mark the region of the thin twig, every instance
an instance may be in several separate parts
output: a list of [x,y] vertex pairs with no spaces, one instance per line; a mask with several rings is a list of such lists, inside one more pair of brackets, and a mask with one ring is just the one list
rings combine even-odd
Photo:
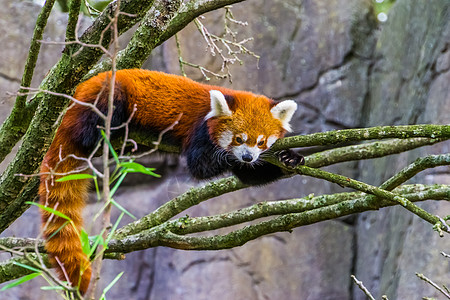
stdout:
[[171,125],[160,132],[156,141],[152,142],[154,146],[153,148],[145,152],[141,153],[138,155],[136,155],[120,156],[119,159],[125,159],[123,158],[131,159],[135,159],[143,157],[151,154],[157,151],[164,135],[169,131],[173,129],[179,122],[183,114],[181,113],[180,113],[177,118]]
[[[240,26],[247,26],[248,22],[242,22],[235,19],[231,11],[231,6],[225,6],[224,23],[225,34],[220,36],[210,33],[204,24],[200,20],[202,16],[195,18],[194,22],[204,41],[206,42],[207,48],[211,56],[219,55],[222,61],[220,73],[214,72],[200,65],[185,61],[182,56],[180,43],[177,36],[175,36],[178,53],[178,58],[181,72],[185,77],[184,65],[199,69],[203,76],[208,82],[211,79],[208,74],[220,79],[228,78],[231,83],[232,81],[232,75],[228,66],[237,62],[241,64],[244,62],[238,55],[250,55],[254,57],[259,61],[260,56],[258,56],[243,45],[250,41],[254,38],[247,38],[237,42],[236,33],[231,30],[229,26],[229,22],[233,23]],[[231,36],[231,40],[226,37]],[[236,47],[236,50],[231,49]],[[227,55],[224,54],[226,51]]]
[[415,273],[417,277],[433,286],[434,288],[440,292],[448,299],[450,299],[450,294],[446,291],[444,290],[435,283],[430,279],[423,274],[419,273]]
[[31,92],[25,93],[17,93],[20,94],[30,94],[45,93],[66,98],[79,105],[88,107],[92,109],[96,114],[104,120],[106,119],[106,117],[96,106],[94,102],[94,104],[86,102],[81,101],[69,95],[52,91],[35,88],[22,87],[20,88],[27,89]]
[[376,300],[370,292],[364,285],[362,281],[360,281],[353,275],[351,275],[352,280],[355,282],[355,283],[364,293],[370,300]]

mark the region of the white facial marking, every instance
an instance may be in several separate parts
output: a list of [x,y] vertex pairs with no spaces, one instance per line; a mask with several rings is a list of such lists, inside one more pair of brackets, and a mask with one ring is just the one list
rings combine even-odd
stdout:
[[264,135],[259,135],[257,138],[257,143],[258,143],[264,139]]
[[223,148],[223,149],[227,149],[232,142],[234,136],[232,132],[227,130],[228,131],[224,131],[218,138],[218,140],[219,146]]
[[233,115],[224,96],[220,91],[215,90],[211,90],[210,93],[211,107],[211,111],[205,116],[205,120],[207,120],[213,117],[229,116]]
[[243,133],[242,132],[241,137],[244,142],[246,142],[248,138],[247,134]]
[[267,147],[269,148],[277,141],[278,137],[274,135],[272,135],[268,137],[267,142]]
[[[248,163],[252,163],[256,161],[259,157],[259,156],[262,151],[257,146],[251,147],[245,144],[243,144],[232,148],[232,151],[236,158],[241,162]],[[247,161],[243,160],[244,155],[250,155],[251,157],[251,161]]]
[[289,123],[291,120],[297,108],[297,104],[292,100],[287,100],[280,102],[277,104],[270,110],[274,118],[275,118],[281,121],[282,125],[283,128],[288,131],[292,131],[291,127]]

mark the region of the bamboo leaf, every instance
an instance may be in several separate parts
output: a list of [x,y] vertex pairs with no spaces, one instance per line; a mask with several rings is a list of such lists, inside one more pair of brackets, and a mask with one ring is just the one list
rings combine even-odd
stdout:
[[81,231],[80,238],[82,246],[83,253],[87,255],[90,254],[91,250],[90,244],[89,242],[89,238],[87,233],[83,228]]
[[72,222],[72,220],[66,215],[56,210],[46,206],[39,204],[40,203],[31,202],[27,201],[29,202],[25,202],[28,204],[37,206],[43,210],[44,210],[57,216],[67,220],[67,221]]
[[87,174],[83,173],[84,174],[73,174],[62,177],[56,180],[56,182],[62,182],[72,180],[88,179],[96,177],[95,176],[91,174]]
[[111,198],[110,200],[113,205],[126,214],[135,220],[137,219],[134,215],[129,212],[122,206],[117,202]]
[[118,156],[116,152],[110,142],[108,138],[103,130],[101,130],[101,133],[106,142],[115,161],[118,166],[120,163]]
[[119,165],[124,168],[123,172],[130,173],[141,173],[149,175],[156,177],[161,177],[160,175],[153,172],[153,171],[157,169],[153,168],[149,168],[142,165],[138,163],[134,162],[124,162]]
[[35,272],[40,272],[42,271],[34,267],[24,264],[23,264],[19,262],[14,262],[15,265],[19,266],[32,271]]
[[100,300],[106,300],[106,293],[114,286],[116,282],[120,279],[124,272],[120,272],[122,273],[119,273],[111,283],[104,289],[102,294],[100,298]]
[[0,291],[3,291],[17,286],[23,284],[23,283],[32,279],[42,274],[40,273],[42,272],[35,272],[37,273],[32,273],[25,276],[9,284],[4,286]]

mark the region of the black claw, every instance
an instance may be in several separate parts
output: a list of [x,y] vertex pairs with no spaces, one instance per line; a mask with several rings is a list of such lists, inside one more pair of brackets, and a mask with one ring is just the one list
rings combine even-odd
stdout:
[[295,167],[299,165],[303,165],[305,162],[304,157],[291,150],[283,150],[278,153],[279,160],[288,167]]

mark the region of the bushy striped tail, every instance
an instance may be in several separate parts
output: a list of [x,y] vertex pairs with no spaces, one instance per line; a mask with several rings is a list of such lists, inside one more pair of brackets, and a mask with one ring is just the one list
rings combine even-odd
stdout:
[[[78,157],[87,157],[95,148],[101,137],[99,126],[104,126],[104,120],[88,106],[76,104],[66,112],[64,117],[41,167],[41,180],[39,192],[41,204],[62,213],[70,218],[70,223],[64,218],[42,209],[42,220],[44,232],[46,239],[46,248],[51,257],[52,263],[59,271],[60,279],[69,280],[73,286],[79,286],[80,292],[85,293],[89,284],[91,273],[89,259],[83,252],[80,237],[82,225],[82,211],[85,205],[89,186],[89,180],[85,179],[72,180],[63,182],[54,181],[64,175],[48,176],[50,170],[59,174],[67,174],[81,167],[83,162],[68,156],[72,154]],[[106,72],[94,77],[78,86],[73,97],[80,101],[93,104],[95,103],[98,110],[106,115],[108,109],[109,79],[110,73]],[[119,126],[129,118],[126,105],[126,94],[117,81],[114,92],[114,112],[111,123],[113,127]],[[114,132],[120,133],[120,129]]]
[[[91,275],[91,269],[89,259],[83,251],[80,236],[83,221],[82,218],[82,213],[88,193],[89,184],[89,180],[85,179],[56,182],[55,180],[63,176],[51,176],[47,174],[51,169],[59,174],[70,172],[82,166],[81,162],[72,158],[67,158],[60,161],[61,156],[58,148],[54,142],[43,162],[41,169],[41,181],[39,190],[40,200],[40,204],[55,210],[70,218],[70,221],[64,218],[46,210],[41,209],[43,231],[46,239],[46,243],[45,247],[49,255],[52,265],[57,268],[60,280],[69,281],[72,286],[78,286],[81,293],[84,294],[88,287]],[[71,147],[73,151],[68,151],[65,148],[65,153],[77,154],[75,150]]]

